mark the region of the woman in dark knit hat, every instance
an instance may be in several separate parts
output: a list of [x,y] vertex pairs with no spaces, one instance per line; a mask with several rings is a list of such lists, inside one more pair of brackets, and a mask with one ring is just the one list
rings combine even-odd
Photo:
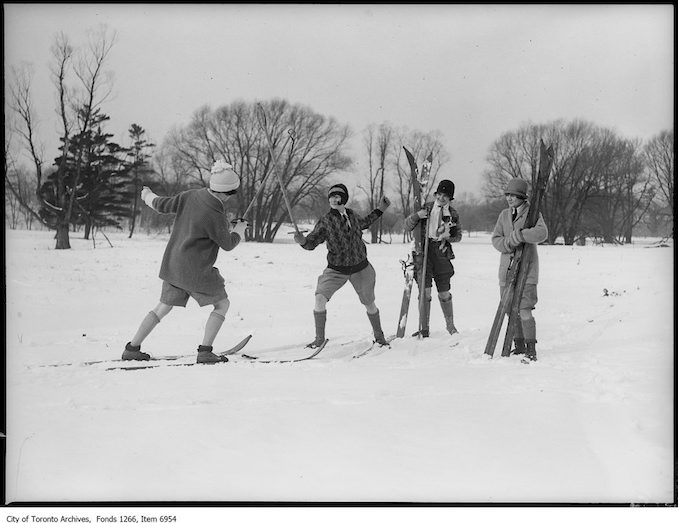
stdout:
[[327,258],[328,265],[318,279],[315,294],[314,319],[316,336],[314,341],[307,346],[311,348],[321,346],[325,341],[326,305],[333,295],[337,291],[348,281],[352,284],[366,310],[377,344],[388,345],[381,327],[379,311],[376,306],[374,293],[376,278],[375,270],[368,260],[366,248],[361,233],[379,218],[391,203],[385,195],[377,208],[364,217],[359,216],[351,209],[345,207],[349,197],[347,187],[342,184],[335,184],[328,190],[328,198],[331,210],[319,220],[312,231],[306,237],[301,233],[295,234],[294,239],[306,250],[314,250],[319,244],[326,242],[328,251]]

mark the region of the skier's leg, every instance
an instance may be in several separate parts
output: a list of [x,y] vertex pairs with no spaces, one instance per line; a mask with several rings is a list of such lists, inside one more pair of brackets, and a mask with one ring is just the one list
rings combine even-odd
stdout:
[[369,262],[366,268],[350,276],[349,279],[359,297],[361,303],[365,306],[366,312],[372,328],[376,342],[382,345],[387,345],[381,325],[379,311],[376,305],[375,295],[374,291],[376,283],[376,272]]
[[326,305],[328,301],[328,299],[322,294],[316,294],[315,299],[314,312],[326,312]]
[[206,323],[202,345],[205,346],[212,346],[215,339],[224,321],[230,305],[228,298],[225,298],[214,304],[214,309],[210,314]]
[[214,304],[214,308],[207,320],[202,344],[198,348],[197,363],[203,363],[208,364],[228,361],[228,357],[218,355],[213,353],[213,343],[219,331],[222,326],[227,312],[230,306],[230,302],[226,296]]
[[172,306],[161,302],[151,311],[149,311],[140,324],[136,333],[130,342],[127,343],[122,355],[122,360],[140,360],[144,361],[150,359],[150,355],[140,351],[142,343],[150,333],[158,324],[164,316],[171,312]]
[[449,334],[454,334],[458,333],[454,323],[454,317],[452,297],[450,291],[444,291],[443,293],[439,292],[438,296],[441,307],[446,323],[446,328]]
[[307,345],[308,348],[314,348],[318,347],[324,343],[326,339],[325,334],[325,328],[327,316],[326,305],[336,291],[337,292],[348,280],[348,275],[343,274],[328,267],[323,272],[318,278],[315,293],[315,302],[313,311],[316,337],[314,341]]
[[520,304],[520,323],[525,342],[525,360],[530,361],[537,361],[536,348],[536,322],[533,316],[532,312],[537,302],[537,291],[536,284],[526,284]]
[[525,338],[522,326],[522,315],[521,317],[521,321],[515,322],[514,327],[514,350],[510,352],[517,355],[526,353]]
[[373,303],[366,305],[367,315],[373,330],[375,341],[381,345],[387,345],[381,325],[380,318],[380,314],[375,302],[371,302]]
[[327,316],[326,305],[328,301],[324,295],[320,294],[315,294],[315,304],[313,312],[315,329],[315,340],[308,345],[309,348],[319,347],[325,340],[325,329]]
[[413,337],[419,336],[424,337],[429,337],[430,313],[431,304],[432,298],[432,288],[433,287],[429,286],[424,289],[424,296],[422,305],[421,316],[421,330],[413,333]]
[[140,346],[149,334],[166,315],[172,310],[173,306],[162,303],[158,303],[154,309],[148,313],[142,321],[135,335],[129,343],[133,346]]

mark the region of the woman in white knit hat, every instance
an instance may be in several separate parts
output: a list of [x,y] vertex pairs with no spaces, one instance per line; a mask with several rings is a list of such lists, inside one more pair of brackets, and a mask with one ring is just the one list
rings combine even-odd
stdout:
[[247,222],[243,220],[234,225],[230,224],[224,205],[237,191],[241,181],[229,163],[219,160],[212,166],[209,187],[188,190],[171,197],[157,196],[148,186],[142,189],[141,197],[149,207],[162,214],[175,214],[172,232],[163,256],[159,276],[163,281],[160,301],[154,309],[147,313],[133,338],[127,344],[122,355],[122,360],[149,360],[151,355],[141,351],[141,344],[159,322],[176,306],[185,307],[190,296],[201,306],[213,305],[213,309],[207,321],[202,342],[198,347],[197,363],[212,363],[228,361],[226,357],[214,354],[212,345],[222,325],[230,304],[222,276],[214,265],[220,248],[226,251],[234,249],[244,236]]

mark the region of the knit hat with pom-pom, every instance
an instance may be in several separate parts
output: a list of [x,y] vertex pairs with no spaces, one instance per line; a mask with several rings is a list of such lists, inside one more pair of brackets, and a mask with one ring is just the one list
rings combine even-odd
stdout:
[[230,164],[222,160],[216,160],[211,170],[211,174],[209,182],[210,189],[216,192],[228,192],[237,189],[240,185],[240,179]]

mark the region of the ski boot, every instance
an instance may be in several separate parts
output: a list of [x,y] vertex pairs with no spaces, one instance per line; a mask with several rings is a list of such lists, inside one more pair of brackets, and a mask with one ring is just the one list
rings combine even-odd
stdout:
[[526,340],[526,349],[525,356],[521,360],[522,363],[528,364],[532,362],[537,362],[536,345],[536,340]]
[[512,355],[517,355],[526,354],[526,351],[525,340],[521,338],[514,338],[514,347],[515,347],[511,352]]
[[141,346],[133,346],[128,342],[126,345],[121,357],[122,361],[146,361],[150,360],[150,355],[144,352],[141,352]]
[[314,349],[314,350],[318,348],[324,344],[328,340],[320,339],[315,339],[315,340],[309,343],[305,346],[305,348]]
[[218,355],[213,353],[213,346],[208,346],[200,345],[198,348],[198,353],[196,363],[203,364],[211,364],[229,361],[227,357],[222,355]]
[[423,308],[421,312],[422,316],[421,321],[421,329],[411,335],[414,337],[429,338],[429,322],[430,318],[431,298],[428,297],[424,299]]
[[384,337],[383,332],[381,336],[377,336],[375,340],[374,339],[374,343],[382,347],[386,347],[390,348],[390,344],[388,340]]

